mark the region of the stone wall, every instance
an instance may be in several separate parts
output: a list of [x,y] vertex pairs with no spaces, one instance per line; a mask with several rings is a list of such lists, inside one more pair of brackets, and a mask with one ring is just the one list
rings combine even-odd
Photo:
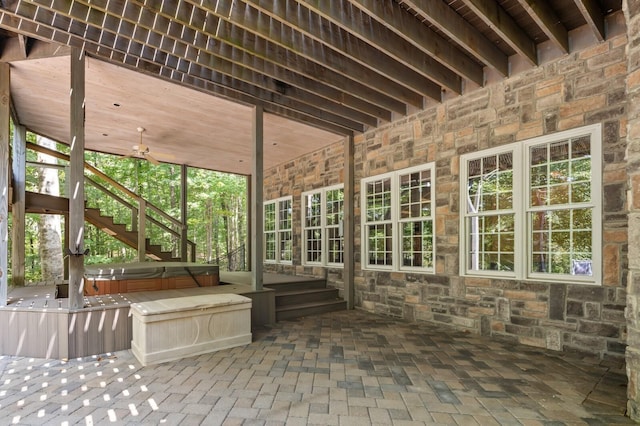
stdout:
[[[626,124],[625,79],[627,74],[626,33],[529,70],[355,137],[355,304],[357,308],[414,321],[429,321],[446,324],[483,334],[504,336],[520,343],[557,350],[574,351],[622,359],[625,351],[626,323],[624,316],[627,277]],[[459,155],[595,123],[601,123],[603,135],[603,286],[460,277],[459,272]],[[428,162],[436,163],[436,228],[437,261],[435,274],[362,271],[360,263],[360,179]],[[265,181],[265,200],[293,194],[294,204],[295,257],[293,266],[267,265],[266,269],[288,273],[326,275],[338,288],[342,287],[340,270],[312,269],[301,267],[300,196],[303,191],[343,182],[343,142],[339,141],[325,149],[267,171]]]
[[628,415],[636,421],[640,422],[640,316],[639,312],[640,300],[640,0],[627,0],[622,4],[627,18],[627,30],[629,37],[627,57],[628,74],[627,83],[628,128],[627,169],[629,181],[629,263],[628,294],[626,315],[628,322],[628,346],[626,352],[626,364],[629,381],[628,390]]

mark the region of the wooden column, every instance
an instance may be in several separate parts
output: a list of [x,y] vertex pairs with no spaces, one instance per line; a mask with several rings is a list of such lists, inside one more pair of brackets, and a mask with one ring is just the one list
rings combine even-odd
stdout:
[[146,200],[141,198],[140,198],[138,202],[138,229],[138,262],[144,262],[146,258]]
[[263,286],[263,249],[264,245],[263,224],[263,180],[264,176],[263,165],[263,108],[258,106],[254,108],[252,135],[253,139],[253,169],[251,177],[251,242],[252,240],[251,261],[252,290],[262,290]]
[[355,293],[354,288],[354,234],[355,230],[354,221],[354,214],[355,210],[354,201],[354,137],[351,135],[345,138],[344,145],[344,162],[345,166],[344,173],[344,199],[343,210],[344,260],[343,278],[344,284],[344,294],[347,305],[347,309],[353,309]]
[[627,137],[627,148],[626,155],[629,193],[628,208],[628,261],[629,269],[627,283],[627,305],[625,315],[627,323],[626,371],[628,376],[627,401],[627,415],[636,422],[640,422],[640,171],[637,166],[640,162],[640,79],[631,76],[638,76],[637,60],[640,56],[640,15],[636,12],[640,10],[640,0],[623,0],[623,8],[627,30],[628,39],[627,52],[627,101],[628,117],[626,133]]
[[84,262],[84,151],[85,140],[84,135],[85,101],[85,69],[84,52],[77,48],[72,48],[71,55],[70,125],[70,139],[71,147],[69,167],[69,223],[70,237],[68,242],[69,256],[69,306],[70,310],[83,308]]
[[252,204],[252,176],[246,176],[246,180],[247,198],[246,197],[247,214],[246,218],[247,224],[247,237],[245,243],[245,253],[243,254],[244,258],[245,266],[246,270],[251,271],[252,269],[252,265],[251,258],[247,259],[247,256],[251,257],[252,249],[253,251],[252,232],[252,211],[253,213]]
[[0,63],[0,306],[5,306],[7,303],[8,287],[8,273],[7,269],[8,265],[8,218],[9,188],[9,148],[10,126],[10,68],[8,63]]
[[26,131],[25,127],[14,123],[13,151],[12,160],[12,181],[13,193],[12,216],[12,286],[25,286],[25,201],[26,179]]
[[187,181],[187,166],[183,164],[181,167],[181,196],[180,200],[181,218],[181,225],[182,225],[180,233],[181,237],[180,246],[181,261],[186,262],[193,259],[193,254],[190,259],[187,252],[188,248],[187,240],[188,242],[187,225],[188,218],[187,203],[187,194],[188,188]]

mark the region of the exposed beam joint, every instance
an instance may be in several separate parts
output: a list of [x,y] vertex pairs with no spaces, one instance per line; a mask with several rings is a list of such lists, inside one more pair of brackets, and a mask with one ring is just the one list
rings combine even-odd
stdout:
[[[227,87],[219,82],[205,81],[200,76],[189,74],[190,66],[180,65],[179,61],[171,67],[167,58],[165,65],[159,65],[143,58],[138,57],[84,40],[71,34],[65,34],[61,31],[41,23],[36,23],[26,18],[13,15],[17,18],[12,21],[14,25],[23,27],[27,26],[36,34],[58,34],[57,38],[58,42],[74,46],[84,46],[86,52],[113,63],[141,72],[158,76],[166,80],[181,84],[185,86],[197,89],[249,105],[258,105],[263,107],[266,111],[340,135],[347,134],[352,131],[363,131],[364,127],[358,125],[356,129],[346,127],[332,123],[308,114],[298,112],[288,107],[281,107],[274,104],[271,93],[259,90],[257,94],[261,98],[255,98],[256,94],[250,95],[232,87]],[[10,13],[5,11],[5,15]]]
[[595,0],[573,0],[596,37],[600,42],[604,41],[606,37],[605,30],[605,22],[604,15],[600,8],[599,3]]
[[[313,40],[275,20],[270,20],[267,15],[262,14],[242,3],[234,3],[229,0],[220,0],[215,7],[215,12],[209,11],[212,20],[216,18],[223,21],[215,27],[215,38],[240,49],[249,49],[250,53],[268,60],[276,58],[281,65],[312,78],[323,80],[329,78],[337,79],[331,75],[336,73],[341,75],[338,83],[344,85],[344,80],[355,87],[365,85],[371,90],[419,107],[423,104],[423,95],[440,98],[439,87],[429,80],[404,67],[399,67],[389,62],[381,61],[372,66],[370,51],[365,44],[343,33],[348,38],[345,42],[356,44],[348,50],[355,56],[350,57],[329,48],[317,41]],[[186,0],[190,3],[201,5],[208,2],[203,0],[197,1]],[[207,19],[207,25],[211,25]]]
[[[474,82],[479,85],[483,85],[484,72],[481,65],[474,61],[464,52],[425,25],[413,16],[408,14],[400,5],[394,2],[385,3],[377,0],[349,0],[352,4],[377,21],[376,23],[357,18],[357,13],[350,14],[357,19],[351,19],[350,28],[367,41],[375,45],[400,61],[406,62],[408,66],[417,66],[416,71],[424,67],[430,70],[429,76],[448,89],[456,91],[454,87],[449,87],[444,79],[438,79],[441,72],[452,76],[452,72]],[[424,57],[419,56],[419,51],[428,58],[434,57],[433,63],[426,62]],[[316,3],[326,4],[326,2],[313,1]],[[404,46],[408,42],[410,46]]]
[[562,49],[565,53],[569,53],[569,39],[567,30],[550,6],[548,2],[536,0],[517,0],[527,13],[536,23],[547,36],[552,41]]
[[409,6],[418,14],[420,18],[435,26],[449,37],[456,43],[465,49],[478,60],[482,62],[486,65],[495,69],[503,75],[508,75],[508,57],[479,31],[465,20],[449,6],[440,0],[404,0],[403,3]]
[[467,6],[506,43],[519,54],[530,61],[532,65],[538,65],[537,50],[535,42],[529,38],[513,19],[497,2],[485,0],[462,0]]
[[[434,86],[428,93],[419,79],[415,84],[408,85],[406,78],[409,70],[403,70],[394,63],[401,65],[429,80],[459,93],[461,89],[461,78],[456,74],[466,70],[456,70],[445,66],[391,30],[347,3],[329,2],[305,2],[306,6],[311,7],[310,11],[302,9],[297,1],[288,0],[278,5],[266,0],[246,0],[245,2],[274,18],[283,24],[291,27],[338,51],[368,67],[372,66],[389,77],[397,80],[396,74],[404,76],[401,83],[430,97],[440,97],[440,88]],[[475,72],[469,71],[467,78],[482,80],[482,71],[475,63],[465,65],[476,66]],[[450,46],[444,42],[437,46],[449,60]]]

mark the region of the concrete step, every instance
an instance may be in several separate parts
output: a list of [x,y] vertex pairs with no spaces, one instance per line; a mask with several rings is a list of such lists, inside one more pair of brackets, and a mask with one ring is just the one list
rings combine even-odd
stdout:
[[346,301],[342,300],[333,300],[329,301],[322,301],[318,302],[301,304],[289,306],[276,307],[276,321],[279,321],[321,314],[329,312],[344,310],[347,308]]
[[310,289],[276,292],[275,299],[276,307],[285,306],[297,305],[316,302],[334,300],[339,299],[339,293],[338,289],[332,288],[323,288],[319,289]]

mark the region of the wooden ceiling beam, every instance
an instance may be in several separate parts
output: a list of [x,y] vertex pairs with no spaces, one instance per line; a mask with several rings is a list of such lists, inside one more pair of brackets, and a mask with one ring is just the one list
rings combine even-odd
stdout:
[[[479,31],[464,19],[449,6],[440,0],[403,0],[404,3],[417,13],[419,18],[436,27],[478,60],[500,72],[504,76],[508,76],[508,57]],[[417,40],[425,36],[419,32],[425,26],[417,25],[411,32],[412,39]],[[358,4],[363,2],[358,0]]]
[[[332,74],[336,74],[334,80],[350,80],[358,84],[363,84],[390,97],[421,108],[423,104],[423,95],[440,97],[440,87],[409,69],[391,61],[379,61],[376,67],[371,66],[364,58],[371,60],[371,50],[366,46],[349,37],[347,41],[356,45],[348,50],[357,56],[350,57],[328,48],[323,44],[303,35],[252,8],[248,8],[246,4],[229,0],[219,0],[215,6],[215,10],[206,9],[209,15],[223,21],[216,26],[215,38],[241,49],[247,49],[247,43],[251,53],[272,61],[276,60],[280,65],[313,78],[322,79],[330,78]],[[210,2],[203,0],[185,0],[199,7]],[[325,68],[328,72],[316,72],[318,67]]]
[[[199,64],[215,63],[215,58],[201,59],[212,55],[238,63],[274,79],[315,93],[330,100],[336,101],[362,113],[387,121],[391,120],[391,111],[406,113],[406,105],[399,101],[378,91],[367,87],[355,80],[346,80],[337,77],[326,67],[299,57],[288,55],[284,66],[274,61],[272,57],[282,57],[287,55],[282,51],[270,52],[253,37],[250,41],[241,29],[234,28],[235,32],[225,38],[235,41],[233,45],[215,39],[215,33],[219,33],[221,24],[218,18],[201,9],[193,9],[188,22],[181,23],[171,22],[172,31],[183,33],[192,31],[190,35],[194,42],[188,45],[179,40],[171,39],[175,50],[183,43],[179,50],[186,51],[190,46],[192,50],[186,52]],[[175,17],[168,14],[156,3],[141,9],[140,18],[140,26],[153,25],[145,29],[168,37],[149,37],[149,42],[157,46],[163,46],[169,38],[169,21]],[[145,18],[144,12],[152,14],[154,19]],[[252,42],[251,47],[244,46],[244,42]],[[145,2],[130,2],[130,6],[136,3],[141,5]],[[176,30],[182,24],[184,28]]]
[[460,0],[467,6],[506,43],[519,54],[530,61],[532,65],[538,65],[537,50],[535,42],[529,38],[526,34],[503,8],[496,2],[492,0]]
[[[30,59],[41,59],[55,56],[68,55],[70,52],[68,48],[29,37],[23,34],[19,34],[15,37],[5,37],[0,43],[0,62],[12,62]],[[28,38],[28,53],[26,53],[24,44],[25,38]]]
[[599,5],[597,0],[574,0],[574,2],[577,7],[598,40],[600,42],[604,41],[606,36],[605,31],[605,20],[604,15]]
[[553,42],[562,49],[565,53],[569,53],[569,39],[567,30],[550,6],[549,2],[537,0],[518,0],[518,2],[546,35]]
[[[241,61],[233,62],[221,57],[215,58],[205,52],[200,52],[185,56],[193,57],[196,61],[189,61],[190,66],[201,65],[231,76],[270,91],[277,93],[279,89],[274,83],[272,79],[267,79],[253,71],[237,64],[247,62]],[[343,123],[351,126],[353,122],[361,122],[373,127],[378,123],[376,118],[341,104],[332,99],[321,97],[304,89],[288,90],[287,96],[293,100],[327,112],[339,119],[351,120],[351,123]],[[148,59],[157,60],[157,56],[154,52],[155,48],[143,44],[146,40],[145,34],[141,34],[144,40],[135,40],[136,34],[131,37],[126,37],[129,51],[134,48],[139,55],[148,55]],[[174,48],[186,52],[190,47],[178,40],[174,40]],[[115,40],[121,38],[118,34],[114,33]],[[87,16],[86,11],[80,10],[83,16]],[[87,29],[78,28],[85,34]],[[172,55],[172,52],[164,51],[165,54]],[[136,48],[134,43],[138,44],[142,47]],[[52,13],[58,12],[44,8]],[[174,57],[173,62],[180,61]],[[215,64],[215,67],[211,68],[210,64]],[[93,22],[105,21],[99,19]],[[85,25],[91,26],[91,24],[83,23]],[[107,31],[100,28],[102,32]]]
[[[316,14],[317,10],[305,10],[297,1],[285,0],[276,4],[268,0],[242,0],[251,7],[258,9],[284,25],[302,32],[315,40],[341,52],[367,66],[383,71],[383,66],[399,68],[395,63],[411,69],[425,78],[438,84],[431,93],[425,93],[422,83],[418,81],[418,87],[412,86],[414,90],[421,89],[425,95],[440,100],[440,85],[459,93],[461,89],[461,78],[456,74],[465,73],[465,77],[482,83],[482,69],[473,62],[466,64],[459,69],[448,68],[383,25],[356,9],[336,11],[333,16]],[[448,52],[452,47],[445,42],[438,45],[436,49],[442,51],[444,56],[449,57]],[[325,8],[333,10],[338,3],[332,2],[319,2]],[[408,72],[400,67],[399,71],[402,81]],[[384,73],[389,77],[398,80],[392,73]],[[329,3],[335,7],[330,9]]]
[[[294,105],[294,101],[288,100],[289,106],[282,105],[275,102],[271,92],[256,90],[251,95],[231,87],[222,86],[220,82],[206,81],[198,76],[183,72],[180,67],[188,71],[189,65],[173,68],[166,65],[161,65],[133,55],[126,51],[120,51],[89,41],[85,41],[81,37],[61,30],[30,18],[6,10],[5,15],[9,15],[10,20],[3,19],[0,23],[2,27],[13,31],[19,29],[39,38],[45,38],[50,37],[65,45],[82,48],[86,52],[111,63],[161,78],[187,87],[199,89],[207,87],[206,93],[223,97],[229,100],[249,105],[260,105],[265,107],[265,111],[276,113],[284,117],[341,135],[345,135],[366,130],[362,125],[321,111],[312,110],[307,106]],[[37,16],[49,22],[55,22],[55,16],[40,9]],[[35,5],[20,6],[18,11],[35,16]],[[299,106],[312,113],[301,112],[295,108]]]
[[[390,111],[406,114],[406,105],[392,97],[385,94],[376,89],[368,88],[350,76],[348,81],[338,77],[327,67],[298,56],[289,54],[283,49],[269,50],[270,46],[264,40],[244,34],[242,28],[232,27],[230,35],[218,18],[201,9],[194,9],[190,21],[172,25],[184,25],[182,32],[190,30],[194,31],[194,49],[198,49],[194,56],[213,55],[237,62],[277,80],[311,91],[330,100],[337,100],[352,108],[384,120],[389,121],[391,116]],[[143,10],[152,12],[165,20],[155,20],[156,25],[162,26],[175,17],[162,11],[159,4],[151,4]],[[220,38],[224,31],[226,40],[230,40],[233,44],[215,38],[217,34]],[[273,61],[275,57],[284,59],[284,63]],[[166,28],[160,28],[156,31],[168,32]],[[415,96],[410,99],[417,102],[420,97]],[[196,12],[204,12],[198,19]],[[244,56],[237,52],[245,52]]]

